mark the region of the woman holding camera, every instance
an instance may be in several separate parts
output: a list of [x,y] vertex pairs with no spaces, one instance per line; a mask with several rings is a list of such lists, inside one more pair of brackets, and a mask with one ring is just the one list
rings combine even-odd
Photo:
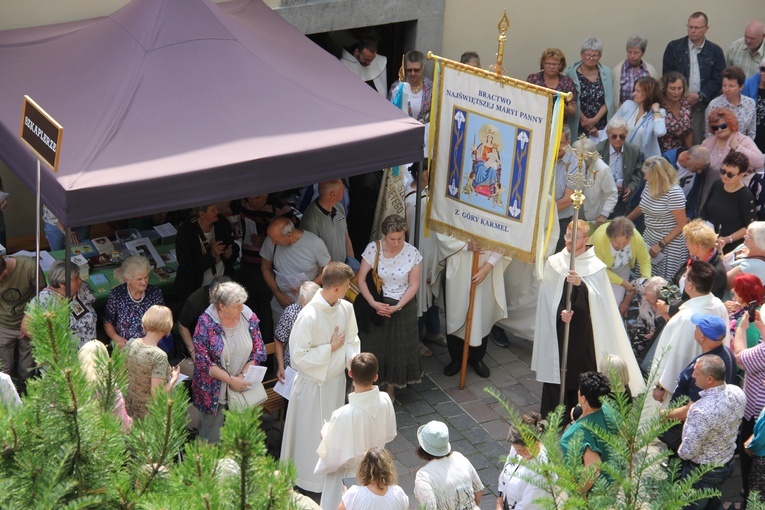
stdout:
[[239,254],[239,247],[234,242],[233,230],[229,221],[219,213],[215,204],[193,208],[194,217],[179,228],[176,239],[176,249],[178,264],[175,287],[176,292],[180,298],[185,300],[195,290],[211,283],[214,277],[224,274],[234,279],[235,273],[234,266]]

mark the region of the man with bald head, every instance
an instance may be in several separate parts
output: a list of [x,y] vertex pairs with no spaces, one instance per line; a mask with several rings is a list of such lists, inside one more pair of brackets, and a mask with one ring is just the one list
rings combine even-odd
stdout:
[[341,179],[331,180],[318,184],[318,196],[306,209],[301,220],[301,227],[319,237],[325,244],[332,260],[346,263],[357,271],[360,263],[354,259],[354,251],[348,234],[346,214],[341,202],[344,192],[344,185]]
[[321,285],[321,276],[323,268],[330,262],[330,257],[324,242],[314,234],[295,227],[290,219],[281,216],[273,219],[267,228],[267,237],[264,241],[260,253],[262,260],[261,267],[264,279],[274,296],[271,302],[271,308],[274,324],[278,323],[284,308],[297,301],[297,296],[302,283],[311,280]]
[[758,74],[761,62],[765,56],[765,23],[753,19],[746,27],[743,37],[733,42],[730,47],[726,57],[727,66],[737,66],[743,69],[747,77]]
[[709,182],[709,188],[718,177],[714,175],[709,167],[710,156],[709,149],[701,145],[696,145],[688,149],[683,147],[667,151],[663,155],[676,169],[678,173],[678,182],[686,197],[686,216],[690,219],[695,218],[700,210],[700,202],[702,191],[705,187],[705,183]]

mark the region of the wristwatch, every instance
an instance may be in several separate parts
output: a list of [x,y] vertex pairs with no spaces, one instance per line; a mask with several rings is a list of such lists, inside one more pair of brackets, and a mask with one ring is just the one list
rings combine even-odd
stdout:
[[661,249],[663,250],[666,246],[666,244],[663,240],[659,240],[658,244]]

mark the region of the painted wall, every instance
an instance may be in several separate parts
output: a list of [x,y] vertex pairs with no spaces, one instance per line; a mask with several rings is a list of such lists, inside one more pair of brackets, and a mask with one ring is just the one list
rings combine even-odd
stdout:
[[761,0],[739,0],[732,2],[717,0],[699,0],[692,2],[680,0],[644,0],[637,2],[590,0],[569,1],[547,0],[525,2],[501,0],[447,0],[444,28],[443,57],[458,60],[461,53],[467,50],[477,51],[481,55],[484,68],[496,61],[497,41],[497,24],[506,7],[510,25],[503,64],[510,76],[524,80],[530,73],[539,71],[539,61],[542,51],[548,47],[557,47],[563,51],[569,64],[578,60],[582,41],[588,37],[598,36],[604,43],[602,63],[611,67],[626,56],[625,43],[630,34],[640,33],[647,37],[648,45],[645,59],[661,71],[662,56],[666,44],[671,40],[685,36],[688,16],[695,11],[704,11],[709,17],[708,39],[719,45],[726,51],[733,41],[743,36],[746,24],[753,19],[765,20],[765,3]]

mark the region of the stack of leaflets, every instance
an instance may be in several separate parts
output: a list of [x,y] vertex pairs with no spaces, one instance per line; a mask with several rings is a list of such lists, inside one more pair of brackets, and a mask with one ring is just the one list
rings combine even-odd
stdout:
[[88,278],[89,276],[90,267],[87,260],[80,253],[70,258],[72,262],[77,267],[79,272],[80,278],[84,280]]

